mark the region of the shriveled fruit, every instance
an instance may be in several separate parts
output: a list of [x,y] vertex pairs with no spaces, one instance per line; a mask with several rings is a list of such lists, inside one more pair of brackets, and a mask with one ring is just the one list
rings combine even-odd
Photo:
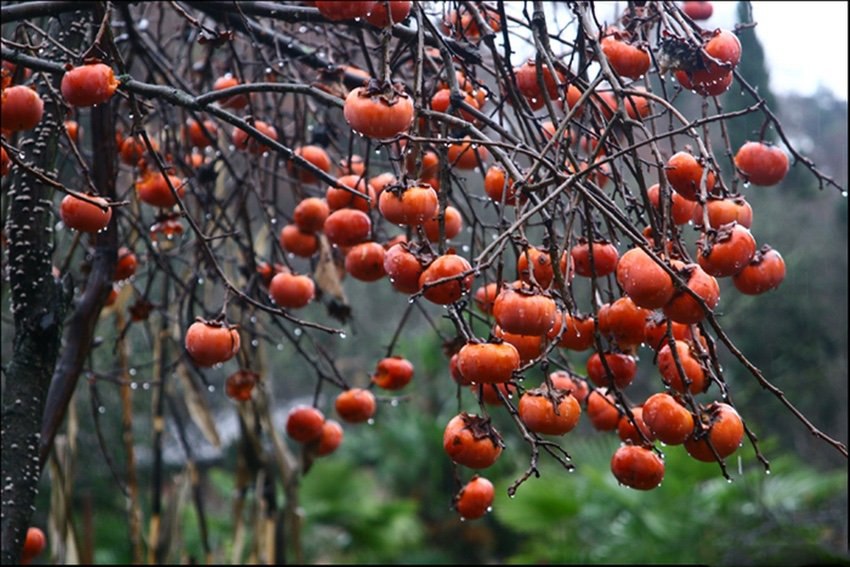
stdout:
[[464,466],[475,469],[483,469],[492,465],[498,458],[502,451],[503,443],[500,433],[490,424],[490,419],[463,412],[451,419],[444,430],[443,443],[444,450],[453,461]]
[[483,516],[490,510],[494,497],[494,488],[491,482],[485,478],[475,475],[461,490],[455,498],[455,508],[462,519],[470,520],[479,518]]
[[650,490],[656,488],[661,484],[664,474],[664,462],[651,450],[644,447],[631,445],[622,445],[615,453],[611,462],[611,469],[614,476],[621,484],[637,490]]
[[225,392],[228,397],[237,401],[246,401],[251,399],[253,390],[260,376],[256,373],[248,370],[239,370],[228,376],[225,382]]

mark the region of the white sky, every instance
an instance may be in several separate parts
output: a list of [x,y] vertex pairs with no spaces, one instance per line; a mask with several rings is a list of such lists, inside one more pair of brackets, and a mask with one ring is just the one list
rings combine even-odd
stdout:
[[[825,87],[837,98],[848,101],[848,1],[814,1],[800,2],[752,1],[753,18],[757,23],[756,34],[764,49],[770,74],[771,86],[774,92],[811,95]],[[710,19],[701,23],[707,29],[722,28],[732,30],[736,22],[737,1],[713,1],[714,13]],[[601,24],[612,22],[617,8],[621,14],[626,2],[597,2],[596,12]],[[524,2],[511,2],[508,9],[520,15]]]
[[[806,95],[814,94],[820,86],[827,88],[837,97],[846,101],[848,96],[848,3],[835,1],[825,2],[790,2],[756,1],[752,3],[754,21],[758,23],[756,33],[764,48],[770,74],[771,88],[776,92],[793,92]],[[731,29],[736,21],[736,2],[713,2],[714,12],[712,18],[704,23]]]

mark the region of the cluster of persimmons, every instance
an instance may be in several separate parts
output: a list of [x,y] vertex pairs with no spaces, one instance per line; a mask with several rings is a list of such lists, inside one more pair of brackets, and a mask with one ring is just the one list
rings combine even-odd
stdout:
[[[744,196],[726,191],[717,166],[688,148],[668,156],[659,180],[635,194],[645,194],[659,222],[643,231],[644,240],[628,246],[589,229],[564,238],[565,244],[521,238],[515,263],[504,256],[498,276],[453,247],[473,213],[452,205],[440,189],[443,168],[480,179],[484,192],[476,202],[504,215],[514,210],[520,226],[542,221],[541,194],[532,188],[534,178],[518,179],[512,171],[493,160],[487,141],[462,138],[447,143],[441,160],[435,147],[413,140],[409,133],[423,129],[423,110],[477,125],[495,97],[460,66],[435,77],[429,108],[420,109],[408,85],[370,79],[344,97],[343,117],[354,133],[386,145],[404,171],[372,173],[356,155],[338,160],[319,144],[296,147],[288,172],[312,193],[296,203],[278,237],[281,248],[294,257],[315,260],[325,240],[344,260],[344,274],[367,283],[387,280],[397,292],[441,306],[474,305],[490,336],[480,339],[458,322],[460,341],[447,363],[447,375],[480,396],[481,415],[461,411],[445,426],[444,449],[451,461],[477,471],[490,467],[503,452],[504,442],[486,414],[486,405],[511,407],[522,433],[534,439],[568,434],[584,413],[596,429],[617,432],[623,443],[611,459],[612,474],[624,485],[645,491],[659,486],[664,474],[663,455],[654,442],[682,446],[695,460],[720,462],[736,451],[744,437],[744,424],[736,409],[724,401],[698,401],[720,378],[702,324],[720,302],[719,278],[729,278],[738,292],[754,295],[778,288],[786,273],[781,255],[768,246],[758,247],[750,229],[753,213]],[[609,125],[616,117],[639,122],[666,108],[639,86],[626,97],[613,88],[588,91],[562,63],[544,64],[538,58],[515,67],[506,80],[531,112],[556,108],[566,123],[539,120],[540,133],[550,152],[566,145],[582,161],[562,163],[562,174],[598,193],[614,182],[608,155],[618,153],[611,136],[580,122],[584,116]],[[733,32],[719,30],[698,35],[700,44],[667,38],[665,60],[681,87],[700,96],[716,96],[729,88],[742,49]],[[401,356],[390,356],[377,362],[370,388],[345,388],[335,397],[335,414],[348,425],[370,421],[376,413],[375,388],[396,392],[413,380],[414,366]],[[136,136],[119,138],[120,160],[136,168],[135,197],[150,207],[171,210],[185,197],[187,182],[146,164],[150,148]],[[181,129],[185,142],[198,149],[214,146],[226,135],[235,150],[257,159],[274,151],[278,135],[274,125],[253,117],[249,122],[259,134],[238,127],[226,134],[215,120],[191,120]],[[626,24],[603,29],[598,39],[599,63],[628,84],[652,72],[650,50]],[[194,321],[185,331],[185,348],[195,365],[208,368],[232,359],[241,348],[240,330],[223,319]],[[257,269],[268,305],[293,313],[316,298],[316,283],[310,275],[260,260]],[[120,86],[111,67],[99,62],[77,66],[65,72],[60,93],[69,106],[80,108],[107,103]],[[314,406],[298,406],[288,415],[286,434],[320,456],[332,453],[343,440],[343,427]],[[37,127],[44,109],[40,94],[28,84],[12,84],[13,67],[5,65],[1,122],[5,138]],[[739,148],[735,156],[736,175],[757,186],[781,182],[790,164],[782,149],[753,140]],[[331,22],[364,19],[379,28],[408,20],[413,2],[316,2],[314,7]],[[112,205],[100,196],[72,192],[63,198],[58,213],[67,228],[96,234],[110,223]],[[498,32],[501,18],[485,7],[477,14],[452,12],[442,23],[446,35],[479,42],[483,22]],[[522,375],[544,362],[554,348],[587,353],[584,372],[563,369],[548,373],[538,387],[523,386]],[[455,506],[462,518],[482,517],[493,501],[493,485],[477,474],[456,495]],[[636,377],[638,349],[651,352],[659,373],[658,391],[639,403],[627,403],[623,394]],[[576,278],[612,282],[613,296],[582,314],[565,292]],[[226,394],[244,404],[260,376],[243,368],[226,379]],[[115,282],[134,276],[139,261],[132,249],[120,249]],[[686,225],[700,231],[695,250],[688,254],[674,235]],[[217,100],[216,104],[237,114],[249,104],[249,94],[242,93]],[[166,218],[152,230],[170,235],[184,231],[179,219]],[[405,231],[385,241],[375,240],[377,223]],[[215,81],[213,91],[238,87],[241,83],[230,74]],[[686,14],[695,19],[704,13],[706,2],[686,2]],[[15,166],[3,149],[3,175]],[[319,171],[337,178],[332,186],[322,179]]]

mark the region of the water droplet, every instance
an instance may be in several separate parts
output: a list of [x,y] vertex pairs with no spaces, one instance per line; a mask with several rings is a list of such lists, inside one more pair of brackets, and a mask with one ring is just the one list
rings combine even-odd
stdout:
[[253,339],[252,341],[251,339],[251,346],[257,348],[259,344],[259,342],[257,339]]
[[411,296],[410,298],[409,296],[408,303],[410,303],[411,304],[415,302],[415,297]]
[[771,470],[770,469],[766,469],[765,472],[766,475],[770,475],[771,474]]
[[492,506],[488,506],[486,509],[486,512],[491,513],[493,509]]
[[130,387],[133,391],[134,390],[138,389],[138,383],[135,382],[131,382]]
[[256,316],[251,316],[249,320],[252,323],[256,323],[257,321],[257,320]]
[[339,337],[342,339],[346,339],[347,337],[346,333],[341,331],[340,333],[339,331]]
[[462,251],[465,252],[469,252],[470,248],[468,245],[463,245],[462,247]]
[[201,277],[199,277],[197,281],[198,285],[203,285],[204,283],[204,279]]
[[207,385],[209,386],[207,388],[210,393],[215,392],[215,386],[213,385]]
[[303,332],[304,331],[300,328],[296,328],[294,331],[294,334],[297,336],[301,336]]
[[134,368],[130,368],[128,372],[130,376],[136,376],[137,372],[138,371]]
[[283,349],[283,344],[278,343],[276,346],[276,348],[278,351],[282,351]]
[[99,406],[98,409],[98,413],[101,414],[105,414],[106,412],[106,408],[103,406]]
[[398,400],[395,398],[394,398],[390,401],[390,405],[393,407],[397,407],[399,404]]
[[270,221],[271,224],[275,224],[279,221],[275,218],[271,218]]
[[466,518],[462,516],[460,516],[460,521],[462,522],[466,522]]
[[846,198],[847,196],[848,198],[848,192],[846,191],[842,191],[841,194],[841,196]]
[[150,389],[150,383],[145,382],[145,383],[142,384],[142,388],[143,390],[147,390]]
[[305,26],[300,26],[298,31],[303,34],[304,33],[307,31],[307,27]]
[[369,418],[366,423],[369,425],[374,425],[375,422],[373,418]]

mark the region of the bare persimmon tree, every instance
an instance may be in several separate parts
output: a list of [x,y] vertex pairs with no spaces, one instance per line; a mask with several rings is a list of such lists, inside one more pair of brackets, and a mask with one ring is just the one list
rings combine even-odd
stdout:
[[[377,2],[23,2],[2,5],[3,301],[15,325],[4,340],[2,443],[2,562],[19,559],[43,468],[62,472],[55,441],[81,376],[87,381],[97,420],[100,392],[112,388],[121,402],[125,471],[111,467],[126,495],[134,561],[166,562],[169,535],[162,525],[165,421],[179,418],[183,404],[209,440],[218,437],[204,398],[223,395],[207,388],[221,374],[242,424],[238,487],[261,486],[272,528],[256,540],[259,561],[298,560],[298,478],[342,442],[344,429],[374,418],[378,401],[394,401],[414,376],[414,367],[393,349],[415,310],[432,322],[441,313],[453,326],[445,338],[445,398],[458,397],[457,414],[446,427],[443,446],[456,467],[456,510],[469,520],[484,515],[493,499],[493,485],[466,469],[486,470],[504,451],[491,414],[505,411],[528,450],[528,464],[508,490],[512,494],[550,457],[570,470],[569,433],[585,413],[597,430],[617,431],[624,442],[612,458],[611,471],[626,487],[653,490],[664,476],[663,451],[686,450],[694,459],[725,465],[746,436],[765,468],[769,466],[718,361],[726,350],[816,436],[847,457],[846,446],[819,430],[735,345],[715,316],[723,292],[756,295],[779,288],[786,272],[782,256],[754,235],[745,186],[779,184],[791,165],[808,170],[824,189],[842,189],[793,146],[772,110],[735,68],[743,54],[733,31],[704,28],[674,2],[629,2],[611,25],[600,24],[593,2]],[[349,279],[372,282],[409,298],[398,318],[385,358],[376,362],[369,387],[357,387],[329,350],[363,314],[347,297]],[[292,409],[284,433],[274,428],[270,390],[275,348],[290,348],[312,371],[312,404]],[[132,399],[141,394],[151,397],[152,503],[144,537],[135,467]],[[731,147],[726,123],[748,113],[762,117],[764,126],[741,148]],[[630,393],[640,349],[658,366],[646,402]],[[718,97],[732,86],[749,94],[747,107],[723,108]],[[207,555],[212,557],[199,488],[193,484]],[[700,115],[689,118],[678,103],[699,99]],[[768,125],[777,133],[783,147],[762,143]],[[460,388],[472,388],[477,404],[462,403]],[[536,387],[523,378],[539,371],[543,378]],[[334,408],[344,425],[325,416]],[[191,461],[192,445],[180,437]]]

